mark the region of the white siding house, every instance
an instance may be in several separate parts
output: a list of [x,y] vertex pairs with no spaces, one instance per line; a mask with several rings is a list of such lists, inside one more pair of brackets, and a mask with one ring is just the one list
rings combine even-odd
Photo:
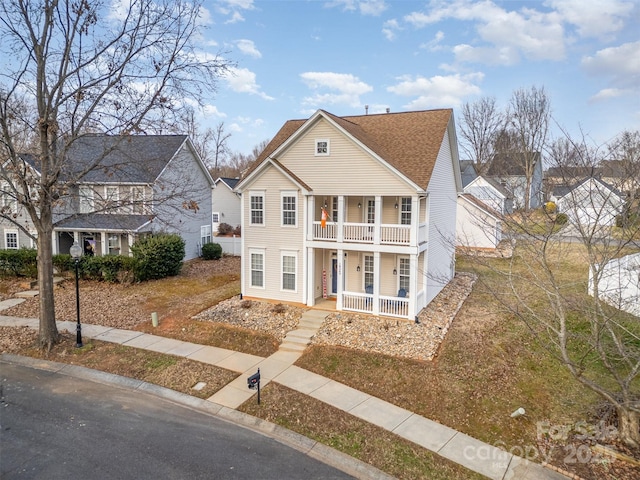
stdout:
[[571,222],[578,225],[595,226],[611,226],[615,225],[616,216],[622,212],[625,202],[623,196],[611,186],[596,177],[590,177],[577,184],[557,200],[558,211],[566,214]]
[[312,305],[321,300],[335,302],[335,309],[413,319],[454,276],[454,248],[456,200],[462,186],[452,110],[443,110],[342,117],[320,110],[308,119],[287,121],[235,189],[241,194],[242,230],[242,294],[248,297]]
[[458,197],[456,224],[456,246],[473,249],[490,250],[495,250],[502,239],[502,228],[501,215],[487,205],[470,194],[463,194]]

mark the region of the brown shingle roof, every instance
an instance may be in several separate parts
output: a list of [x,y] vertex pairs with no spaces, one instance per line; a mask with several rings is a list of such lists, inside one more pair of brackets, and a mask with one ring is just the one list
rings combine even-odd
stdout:
[[[321,111],[352,136],[422,188],[426,189],[430,178],[453,111],[449,109],[339,117],[325,111]],[[247,173],[251,172],[300,128],[308,120],[288,120],[263,151]]]

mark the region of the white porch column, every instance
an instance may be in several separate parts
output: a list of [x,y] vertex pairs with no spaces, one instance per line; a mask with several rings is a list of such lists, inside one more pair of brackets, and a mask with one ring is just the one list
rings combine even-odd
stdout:
[[420,217],[420,196],[413,196],[411,202],[411,219],[410,246],[416,246],[420,243],[420,239],[418,237],[419,233]]
[[344,233],[345,211],[345,197],[342,195],[338,197],[338,217],[337,234],[336,232],[337,238],[337,242],[344,242]]
[[108,255],[108,240],[107,233],[105,232],[100,232],[101,238],[101,255],[104,256]]
[[306,217],[305,221],[306,229],[306,238],[309,242],[314,239],[314,222],[315,214],[314,216],[315,204],[315,197],[311,196],[307,196],[306,209]]
[[373,272],[374,270],[373,299],[373,315],[379,315],[380,311],[379,307],[380,283],[380,270],[381,272],[380,263],[380,252],[376,251],[373,255],[374,259]]
[[306,252],[306,282],[307,286],[306,291],[306,306],[313,306],[315,303],[315,284],[314,280],[315,272],[315,252],[314,248],[307,248]]
[[[128,256],[133,256],[131,250],[131,246],[133,245],[134,241],[134,235],[130,234],[127,235],[128,243]],[[240,258],[244,258],[244,254],[243,256]]]
[[[338,249],[337,252],[338,259],[337,260],[337,287],[336,310],[342,310],[343,302],[343,293],[345,265],[345,253],[343,249]],[[339,220],[340,218],[340,212],[339,214]]]
[[55,255],[59,253],[58,237],[58,233],[54,230],[52,233],[52,254]]
[[374,214],[375,218],[374,235],[373,242],[375,245],[379,245],[381,241],[381,235],[382,213],[382,196],[375,196],[374,205]]
[[413,293],[409,297],[409,302],[408,309],[409,319],[414,319],[418,312],[419,308],[416,303],[417,297],[417,293],[419,290],[419,284],[422,283],[418,281],[419,272],[418,265],[418,256],[414,254],[410,254],[410,266],[409,291]]

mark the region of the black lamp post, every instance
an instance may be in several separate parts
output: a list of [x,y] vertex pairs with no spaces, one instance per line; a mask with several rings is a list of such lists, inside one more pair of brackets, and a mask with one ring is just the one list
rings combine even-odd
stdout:
[[77,322],[76,337],[76,347],[79,348],[83,346],[81,333],[80,310],[79,285],[79,271],[78,269],[79,261],[82,255],[82,249],[76,241],[70,248],[70,256],[74,259],[75,263],[75,275],[76,297]]

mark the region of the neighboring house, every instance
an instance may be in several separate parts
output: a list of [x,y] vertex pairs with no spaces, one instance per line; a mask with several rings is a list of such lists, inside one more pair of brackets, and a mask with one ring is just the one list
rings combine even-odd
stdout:
[[241,204],[240,195],[233,191],[239,181],[237,178],[231,178],[219,177],[215,182],[215,188],[212,194],[213,212],[212,216],[213,230],[214,234],[217,233],[220,223],[225,223],[234,228],[241,225]]
[[585,179],[573,186],[563,195],[558,198],[556,202],[557,210],[566,214],[570,222],[579,225],[615,226],[616,216],[623,212],[625,200],[622,194],[608,184],[597,178],[590,177]]
[[462,189],[453,111],[449,109],[438,110],[341,117],[319,110],[308,119],[287,121],[235,189],[242,194],[242,293],[248,297],[300,303],[311,306],[325,298],[334,300],[336,309],[413,319],[442,289],[455,274],[455,222],[457,195]]
[[458,196],[456,223],[456,246],[474,249],[487,250],[495,250],[502,239],[502,215],[469,193],[464,193]]
[[[597,285],[600,299],[619,309],[640,317],[640,253],[633,254],[609,261],[602,269],[600,278]],[[592,269],[590,269],[589,280],[589,294],[593,296],[595,291],[593,273]]]
[[525,154],[496,154],[492,160],[487,172],[485,176],[490,178],[502,186],[511,193],[514,201],[514,209],[521,209],[525,207],[525,200],[528,195],[529,201],[529,208],[534,209],[541,206],[543,199],[543,171],[540,153],[536,152],[534,157],[533,168],[533,173],[528,190],[525,169]]
[[[211,242],[211,192],[214,182],[186,135],[119,136],[87,135],[76,139],[67,152],[69,171],[64,173],[68,178],[76,172],[87,171],[70,191],[58,201],[54,211],[53,253],[67,253],[76,240],[89,255],[130,254],[130,247],[139,236],[159,231],[179,233],[185,241],[186,259],[198,257],[202,243]],[[26,244],[20,236],[15,244],[11,231],[17,229],[5,220],[0,225],[4,242],[3,248],[18,248]],[[38,175],[38,164],[33,156],[24,155],[25,165]],[[31,228],[26,213],[20,211],[18,219],[26,228]]]
[[472,195],[492,209],[503,215],[509,214],[513,212],[513,198],[511,193],[501,185],[490,177],[478,176],[464,188],[464,192]]
[[473,160],[460,160],[461,179],[463,188],[473,181],[478,175]]

